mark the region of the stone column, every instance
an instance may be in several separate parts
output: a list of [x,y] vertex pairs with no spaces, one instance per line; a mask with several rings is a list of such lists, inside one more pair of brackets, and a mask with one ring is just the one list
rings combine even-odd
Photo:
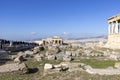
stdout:
[[60,40],[57,40],[58,42],[57,42],[59,46],[59,41]]
[[62,45],[62,40],[60,40],[60,45]]
[[114,23],[112,21],[112,24],[111,33],[114,34]]
[[108,34],[111,34],[111,24],[109,22],[108,29]]
[[119,33],[119,26],[118,21],[116,21],[115,32],[115,33]]

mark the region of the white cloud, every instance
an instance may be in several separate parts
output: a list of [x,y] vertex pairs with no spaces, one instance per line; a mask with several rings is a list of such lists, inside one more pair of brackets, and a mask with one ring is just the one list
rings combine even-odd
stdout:
[[68,35],[70,33],[67,32],[63,32],[64,35]]

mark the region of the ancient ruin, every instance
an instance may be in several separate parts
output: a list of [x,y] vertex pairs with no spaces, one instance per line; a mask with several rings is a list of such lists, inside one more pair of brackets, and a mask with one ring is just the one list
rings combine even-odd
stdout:
[[120,21],[120,14],[109,18],[108,19],[108,25],[109,23],[108,30],[108,41],[106,45],[106,47],[114,49],[120,49],[120,33],[119,35],[120,31],[120,28],[119,30],[120,23],[119,25]]
[[62,45],[63,43],[63,39],[59,36],[53,36],[55,37],[44,39],[42,40],[44,45]]

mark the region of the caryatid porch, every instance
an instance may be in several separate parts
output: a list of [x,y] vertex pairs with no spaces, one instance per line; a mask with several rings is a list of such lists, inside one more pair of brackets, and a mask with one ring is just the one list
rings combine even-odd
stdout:
[[108,30],[109,35],[110,34],[119,33],[119,27],[120,19],[120,15],[118,16],[116,16],[108,19],[108,25],[109,23]]
[[114,49],[120,49],[120,33],[119,35],[120,31],[119,28],[120,30],[120,14],[109,18],[108,19],[108,41],[106,45],[106,47]]

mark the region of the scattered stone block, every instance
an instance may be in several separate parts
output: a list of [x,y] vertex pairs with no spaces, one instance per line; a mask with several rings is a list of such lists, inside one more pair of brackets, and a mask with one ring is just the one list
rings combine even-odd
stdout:
[[120,69],[120,62],[116,62],[118,63],[115,63],[114,67]]
[[70,51],[66,51],[65,55],[66,54],[68,56],[72,56],[72,52]]
[[54,65],[54,68],[61,68],[63,66],[60,64],[56,65]]
[[55,60],[55,55],[48,55],[47,58],[49,60]]
[[19,64],[20,63],[10,63],[12,64],[7,64],[0,66],[0,73],[13,72],[17,71],[21,71],[23,73],[27,73],[28,71],[28,70],[27,66],[23,63]]
[[56,60],[63,60],[63,58],[64,54],[60,53],[55,55]]
[[63,58],[64,61],[71,61],[73,59],[69,56],[65,55]]
[[25,52],[24,54],[31,56],[35,55],[34,54],[34,52],[32,51],[28,51],[30,50],[26,51]]
[[21,56],[17,56],[14,60],[14,62],[19,63],[21,63],[24,59],[22,55]]
[[44,71],[45,70],[53,69],[54,68],[52,64],[50,64],[46,63],[44,67]]
[[40,54],[36,54],[35,56],[34,54],[34,58],[38,61],[41,61],[42,60]]
[[33,52],[36,53],[41,52],[39,51],[44,50],[44,48],[40,46],[36,46],[38,47],[34,47]]

